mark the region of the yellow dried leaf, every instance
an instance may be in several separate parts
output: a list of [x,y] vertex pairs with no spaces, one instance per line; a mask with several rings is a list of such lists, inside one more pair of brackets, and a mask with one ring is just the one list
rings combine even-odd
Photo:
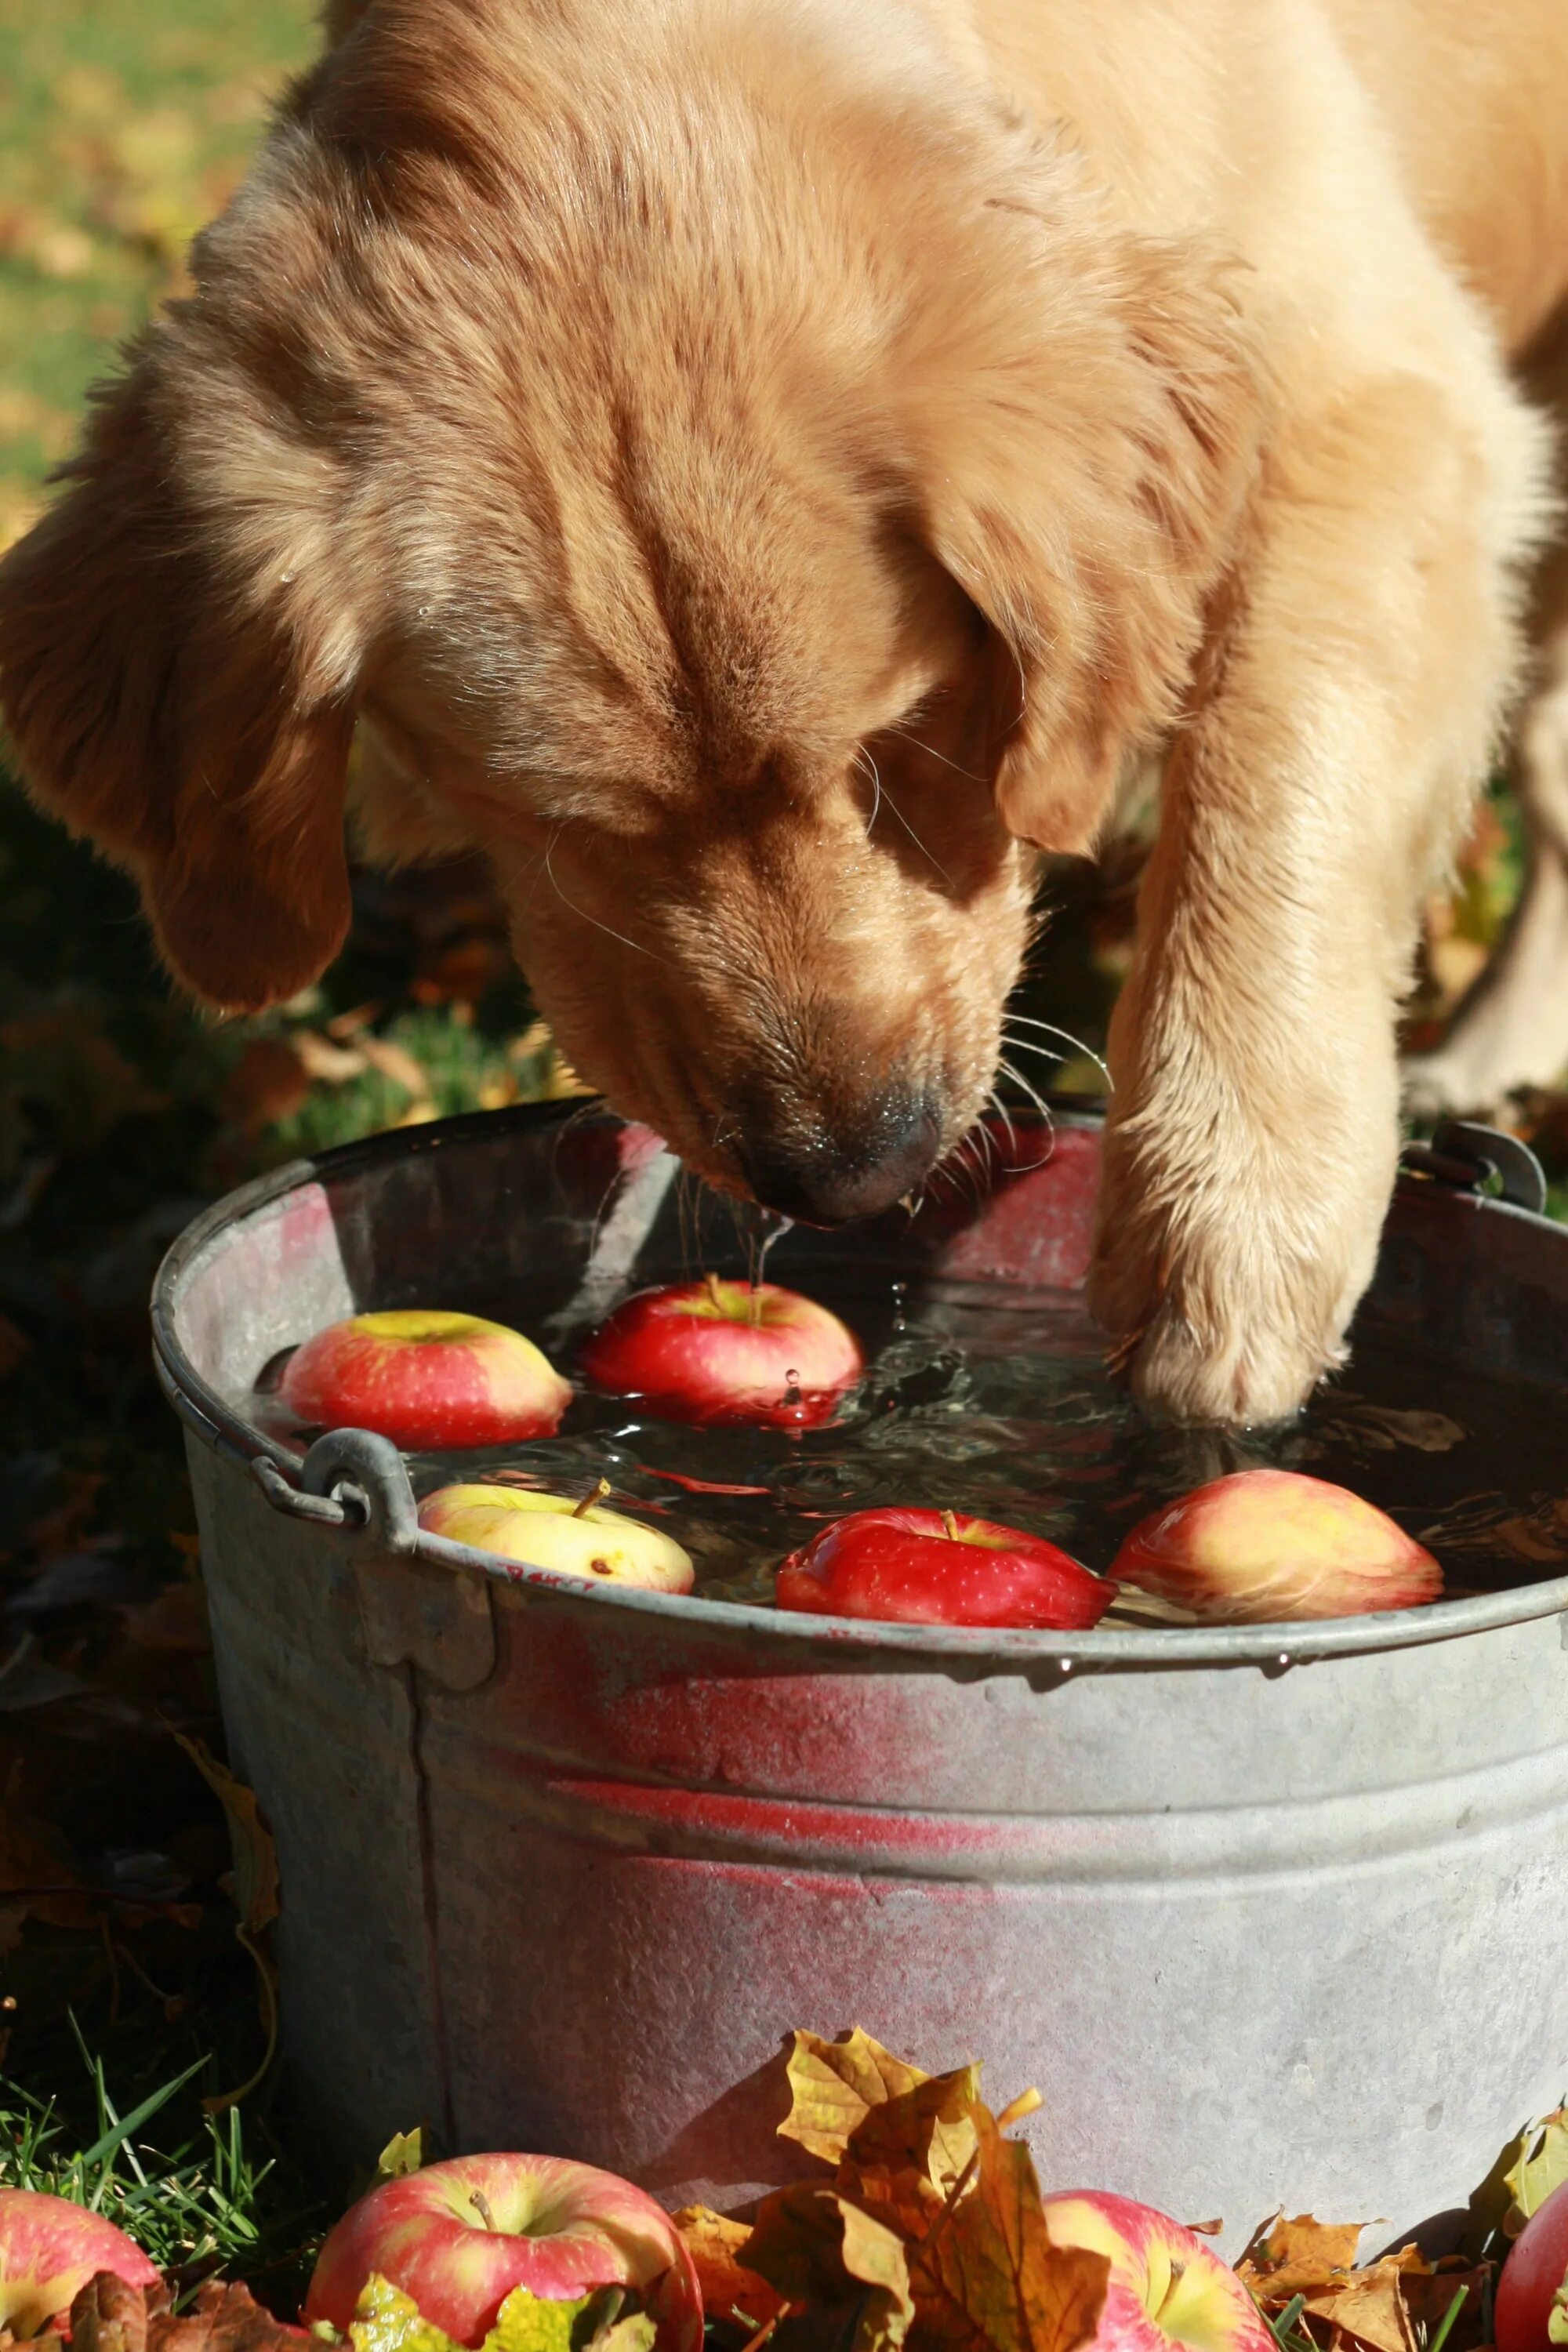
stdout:
[[905,2242],[900,2231],[851,2202],[841,2201],[843,2264],[849,2276],[872,2291],[864,2300],[855,2342],[855,2352],[893,2352],[903,2344],[915,2315]]
[[832,2042],[797,2030],[784,2067],[793,2104],[777,2133],[835,2165],[842,2158],[850,2136],[874,2109],[928,2080],[922,2071],[895,2058],[858,2026]]
[[1549,2196],[1568,2179],[1568,2108],[1562,2108],[1531,2125],[1521,2136],[1519,2158],[1504,2177],[1512,2202],[1503,2224],[1506,2234],[1513,2238]]
[[366,1055],[352,1046],[336,1044],[331,1038],[310,1029],[293,1031],[289,1042],[302,1068],[311,1079],[331,1085],[342,1084],[363,1074],[370,1066]]

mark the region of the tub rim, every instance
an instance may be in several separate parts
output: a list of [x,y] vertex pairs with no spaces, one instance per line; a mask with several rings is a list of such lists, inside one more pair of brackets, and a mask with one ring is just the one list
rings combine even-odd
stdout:
[[[1568,1575],[1501,1592],[1358,1617],[1260,1624],[1052,1632],[889,1624],[588,1582],[549,1569],[528,1567],[421,1530],[403,1556],[482,1579],[488,1586],[586,1606],[616,1608],[781,1649],[826,1651],[840,1664],[860,1654],[888,1669],[902,1658],[927,1668],[949,1664],[958,1673],[1036,1667],[1063,1676],[1077,1669],[1256,1666],[1268,1672],[1328,1658],[1415,1648],[1561,1615],[1568,1647]],[[251,1475],[268,1464],[281,1477],[258,1488],[275,1508],[279,1483],[294,1489],[303,1456],[243,1419],[195,1370],[179,1342],[176,1319],[184,1294],[226,1233],[274,1202],[311,1183],[337,1182],[383,1160],[405,1160],[448,1148],[476,1130],[536,1132],[584,1116],[616,1118],[595,1097],[456,1115],[409,1129],[389,1130],[284,1164],[221,1196],[189,1223],[166,1251],[155,1276],[150,1305],[154,1368],[169,1402],[190,1433]],[[1472,1196],[1474,1213],[1516,1218],[1562,1234],[1553,1221],[1507,1202]],[[1049,1109],[1055,1125],[1098,1131],[1100,1117],[1053,1100]]]

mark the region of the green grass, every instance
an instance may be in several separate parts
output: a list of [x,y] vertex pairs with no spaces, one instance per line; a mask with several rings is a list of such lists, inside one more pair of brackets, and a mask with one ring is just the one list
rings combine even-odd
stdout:
[[123,2229],[169,2277],[179,2303],[216,2272],[268,2284],[280,2308],[296,2301],[325,2221],[330,2219],[266,2131],[235,2107],[216,2116],[193,2106],[192,2087],[211,2067],[200,2055],[126,2106],[113,2095],[103,2058],[90,2051],[73,2014],[68,2021],[81,2066],[75,2097],[42,2098],[0,2077],[0,2183],[71,2199]]

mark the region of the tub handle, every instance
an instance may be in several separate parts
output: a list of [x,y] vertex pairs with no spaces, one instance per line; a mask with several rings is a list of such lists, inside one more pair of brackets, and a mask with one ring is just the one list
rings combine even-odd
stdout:
[[496,1662],[496,1636],[489,1580],[416,1558],[420,1533],[414,1495],[401,1454],[387,1439],[362,1429],[325,1433],[306,1453],[296,1487],[272,1460],[257,1459],[252,1470],[272,1507],[289,1516],[342,1530],[355,1538],[353,1567],[366,1654],[373,1664],[392,1670],[412,1664],[447,1691],[467,1693],[489,1679]]
[[1520,1139],[1476,1122],[1448,1121],[1438,1126],[1429,1145],[1410,1144],[1402,1154],[1402,1166],[1458,1189],[1479,1192],[1483,1187],[1495,1182],[1500,1200],[1538,1215],[1545,1211],[1548,1195],[1547,1181],[1538,1158]]

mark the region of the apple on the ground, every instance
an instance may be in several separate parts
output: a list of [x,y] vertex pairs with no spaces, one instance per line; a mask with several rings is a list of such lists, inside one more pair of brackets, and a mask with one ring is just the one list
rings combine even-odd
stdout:
[[67,2312],[77,2293],[95,2275],[108,2272],[132,2286],[150,2288],[160,2281],[156,2267],[130,2237],[105,2218],[71,2200],[38,2191],[3,2187],[0,2190],[0,2327],[24,2338],[38,2334],[55,2316]]
[[365,1428],[411,1449],[489,1445],[553,1434],[572,1397],[572,1388],[531,1340],[507,1327],[470,1315],[431,1308],[365,1312],[332,1325],[306,1340],[289,1360],[279,1381],[279,1398],[299,1423],[322,1429]]
[[597,1496],[608,1489],[604,1482],[587,1497],[575,1498],[505,1485],[465,1484],[444,1487],[428,1496],[419,1507],[419,1523],[428,1532],[521,1564],[556,1570],[591,1581],[682,1593],[692,1590],[694,1564],[682,1548],[660,1530],[601,1507]]
[[1115,1585],[1096,1576],[1049,1540],[981,1519],[932,1508],[891,1507],[863,1510],[837,1520],[780,1566],[774,1595],[779,1609],[905,1623],[1081,1631],[1095,1624],[1115,1598]]
[[1053,2245],[1081,2248],[1105,2255],[1110,2263],[1105,2303],[1088,2352],[1172,2352],[1173,2346],[1202,2352],[1278,2352],[1273,2337],[1250,2294],[1230,2267],[1198,2235],[1156,2210],[1113,2193],[1079,2190],[1047,2197],[1043,2201],[1047,2228]]
[[1493,2330],[1497,2352],[1552,2352],[1568,2343],[1568,2182],[1549,2195],[1528,2221],[1509,2252],[1495,2291]]
[[703,2328],[700,2294],[687,2250],[665,2211],[643,2190],[610,2173],[580,2163],[514,2153],[491,2153],[446,2160],[376,2186],[341,2220],[321,2246],[302,2315],[346,2332],[365,2282],[376,2273],[411,2297],[425,2318],[464,2346],[479,2346],[507,2296],[518,2287],[542,2300],[570,2301],[616,2284],[635,2293],[658,2326],[657,2352],[700,2352]]
[[831,1417],[839,1398],[860,1376],[865,1363],[855,1336],[826,1307],[778,1285],[721,1280],[711,1274],[702,1281],[646,1290],[626,1300],[590,1339],[582,1353],[583,1370],[597,1388],[636,1399],[663,1417],[698,1423],[739,1421],[788,1429],[816,1427]]
[[1205,1620],[1260,1622],[1331,1618],[1407,1608],[1436,1600],[1442,1590],[1442,1570],[1431,1554],[1373,1505],[1337,1485],[1283,1470],[1254,1469],[1218,1478],[1148,1515],[1125,1538],[1110,1571],[1118,1580],[1189,1608]]

